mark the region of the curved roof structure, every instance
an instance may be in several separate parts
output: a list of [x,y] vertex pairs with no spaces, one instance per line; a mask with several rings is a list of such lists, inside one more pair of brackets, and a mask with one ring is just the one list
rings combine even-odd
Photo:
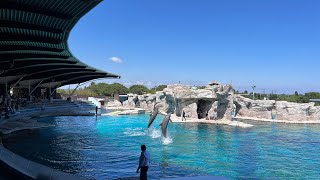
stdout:
[[120,78],[120,76],[110,73],[98,70],[83,63],[73,56],[68,47],[67,42],[70,32],[80,18],[103,0],[0,0],[0,84],[15,84],[18,80],[20,86],[38,85],[40,81],[44,88],[47,84],[60,86],[69,84],[80,83],[99,78]]

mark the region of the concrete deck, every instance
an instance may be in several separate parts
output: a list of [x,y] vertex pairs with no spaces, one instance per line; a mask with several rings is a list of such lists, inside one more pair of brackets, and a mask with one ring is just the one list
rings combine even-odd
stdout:
[[320,124],[320,120],[316,120],[300,121],[294,121],[284,120],[274,119],[276,120],[270,119],[261,118],[245,117],[238,117],[238,115],[235,119],[247,120],[258,121],[267,122],[280,123],[297,124]]
[[27,179],[40,179],[61,180],[79,180],[84,179],[71,174],[70,174],[53,169],[35,162],[26,159],[10,151],[3,146],[1,142],[0,143],[0,162],[3,167],[6,167],[6,170],[12,172],[12,174],[14,174],[20,177],[16,177],[14,178]]
[[199,176],[197,177],[187,177],[175,178],[165,179],[167,178],[163,179],[159,179],[162,180],[227,180],[227,178],[218,176]]
[[25,118],[17,121],[8,121],[5,123],[0,125],[0,134],[9,134],[16,131],[24,130],[28,129],[28,130],[41,128],[53,126],[53,125],[46,123],[37,122],[36,120],[29,118]]
[[146,112],[146,110],[140,108],[137,108],[133,109],[115,109],[117,110],[106,114],[102,114],[102,116],[110,116],[125,115],[130,115],[145,114]]
[[[214,176],[198,176],[196,177],[187,177],[171,178],[162,178],[159,180],[226,180],[228,179],[224,177]],[[120,178],[115,180],[138,180],[141,178],[137,177],[128,177],[126,178]]]
[[0,126],[0,134],[8,134],[17,131],[31,129],[35,129],[47,127],[52,126],[51,124],[38,122],[34,119],[33,118],[43,117],[54,116],[93,116],[96,114],[94,113],[78,111],[67,110],[63,108],[64,109],[46,110],[45,110],[41,112],[36,111],[34,112],[29,112],[21,113],[15,116],[12,116],[7,119],[1,119]]
[[174,115],[171,115],[171,118],[172,122],[177,123],[200,123],[213,124],[217,124],[233,126],[245,128],[249,128],[254,126],[253,125],[237,121],[234,120],[234,121],[224,119],[220,120],[208,120],[202,119],[186,118],[186,121],[182,121],[182,117],[178,117]]

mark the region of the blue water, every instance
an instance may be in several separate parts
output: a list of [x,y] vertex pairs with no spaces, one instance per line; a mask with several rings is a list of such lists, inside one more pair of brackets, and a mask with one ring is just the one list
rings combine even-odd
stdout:
[[135,173],[140,153],[140,145],[145,143],[151,155],[151,165],[149,173],[149,179],[157,179],[165,177],[180,177],[202,175],[209,175],[224,176],[231,179],[242,178],[253,178],[264,179],[269,178],[320,179],[320,125],[294,125],[263,123],[254,123],[254,127],[246,129],[228,126],[191,123],[170,123],[168,129],[169,139],[162,139],[159,127],[163,117],[158,117],[150,130],[145,130],[149,118],[146,114],[135,116],[103,117],[56,117],[42,118],[38,121],[53,123],[55,126],[34,131],[17,132],[5,138],[4,143],[11,150],[25,157],[57,169],[90,178],[103,179],[113,179],[139,176]]

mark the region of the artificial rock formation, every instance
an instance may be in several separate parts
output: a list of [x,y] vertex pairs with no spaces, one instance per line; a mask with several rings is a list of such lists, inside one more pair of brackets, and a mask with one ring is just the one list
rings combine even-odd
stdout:
[[181,118],[183,111],[187,118],[215,120],[222,119],[231,119],[231,113],[235,105],[236,116],[241,117],[260,118],[271,119],[271,114],[275,114],[277,119],[293,121],[297,121],[320,120],[320,106],[314,106],[314,103],[305,103],[303,104],[280,101],[268,100],[254,100],[238,95],[234,95],[234,90],[231,85],[224,85],[214,81],[208,84],[205,89],[198,89],[195,87],[191,87],[179,84],[177,85],[170,85],[162,91],[160,91],[155,94],[149,94],[139,95],[129,94],[127,101],[123,102],[122,106],[120,102],[111,103],[112,106],[119,106],[132,109],[135,108],[141,108],[151,112],[155,107],[159,108],[159,112],[163,114],[172,113]]
[[202,118],[213,119],[221,119],[226,117],[230,118],[232,103],[233,105],[233,88],[229,85],[223,85],[219,83],[215,82],[210,84],[204,89],[198,89],[195,87],[191,87],[183,85],[170,85],[162,91],[158,92],[155,94],[148,94],[137,96],[138,95],[129,94],[129,97],[127,101],[123,102],[123,106],[127,108],[142,108],[151,111],[156,107],[159,108],[160,113],[166,114],[170,112],[178,116],[182,116],[182,112],[185,112],[186,117],[204,119]]
[[271,119],[271,114],[276,115],[276,119],[292,121],[301,121],[316,120],[320,120],[320,106],[317,106],[313,103],[295,103],[283,101],[265,100],[252,100],[248,98],[243,97],[239,95],[235,95],[234,100],[235,105],[236,103],[237,115],[239,116],[257,118]]

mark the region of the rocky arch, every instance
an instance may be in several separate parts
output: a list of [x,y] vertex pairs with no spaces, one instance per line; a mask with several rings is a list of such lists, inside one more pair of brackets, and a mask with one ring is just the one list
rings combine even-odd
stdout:
[[197,102],[197,109],[198,119],[206,118],[208,115],[209,110],[211,109],[214,102],[214,100],[208,99],[199,99]]

